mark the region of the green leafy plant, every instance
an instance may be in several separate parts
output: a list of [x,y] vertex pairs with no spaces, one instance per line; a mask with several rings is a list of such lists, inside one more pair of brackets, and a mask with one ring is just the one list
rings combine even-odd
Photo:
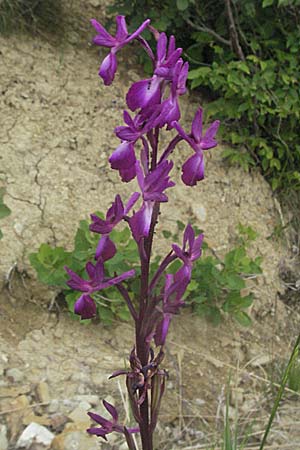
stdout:
[[[1,188],[0,191],[0,219],[4,218],[9,215],[11,214],[11,210],[4,204],[3,197],[5,193],[5,189],[3,188]],[[0,228],[0,239],[2,239],[3,235],[3,234]]]
[[[203,315],[215,324],[220,322],[224,314],[233,317],[240,325],[249,326],[252,321],[246,311],[251,305],[253,301],[253,294],[243,295],[243,291],[246,287],[246,280],[249,275],[255,275],[261,273],[261,258],[252,259],[247,256],[247,245],[257,237],[256,233],[252,228],[239,224],[238,229],[237,247],[225,254],[224,260],[211,255],[211,251],[204,241],[203,245],[204,255],[194,264],[193,277],[185,295],[185,300],[197,314]],[[89,231],[89,226],[87,220],[82,220],[76,233],[74,241],[74,249],[70,252],[61,247],[52,247],[45,243],[41,245],[38,252],[29,255],[30,262],[37,272],[38,278],[44,284],[58,288],[63,292],[70,312],[73,316],[74,304],[78,297],[78,292],[75,292],[66,286],[67,276],[63,266],[68,266],[81,276],[85,276],[85,265],[87,260],[92,260],[99,240],[97,235]],[[106,262],[107,275],[112,278],[117,270],[126,271],[134,268],[139,276],[138,261],[135,249],[135,243],[130,237],[129,229],[125,228],[121,230],[113,229],[111,236],[118,247],[118,251],[114,257]],[[129,320],[129,312],[118,291],[112,287],[105,290],[103,295],[95,294],[99,319],[108,325],[115,319]],[[177,221],[177,231],[173,234],[167,230],[163,230],[163,236],[177,242],[184,227],[182,221]],[[139,282],[138,277],[135,281],[127,280],[127,287],[134,302],[139,289]],[[154,274],[161,258],[157,255],[151,266],[151,273]],[[171,270],[174,274],[178,269],[178,263],[174,262]],[[196,232],[200,234],[201,230],[196,228]],[[103,217],[101,213],[97,214]]]
[[[94,256],[99,239],[95,233],[91,233],[89,229],[89,225],[86,220],[82,220],[75,236],[74,243],[74,249],[70,253],[60,246],[54,248],[47,244],[42,244],[37,252],[29,255],[30,262],[37,272],[38,279],[43,283],[53,287],[60,288],[63,292],[71,314],[76,318],[78,317],[73,314],[75,300],[78,298],[78,294],[66,286],[67,275],[63,266],[67,266],[75,271],[81,276],[85,277],[85,265],[87,260],[91,260]],[[130,239],[130,232],[125,228],[119,231],[113,230],[111,234],[118,248],[118,252],[113,259],[106,262],[107,276],[113,276],[116,269],[127,271],[131,268],[135,268],[138,273],[138,257],[136,254],[134,242]],[[98,317],[106,324],[110,325],[114,317],[123,320],[129,320],[129,313],[126,305],[118,292],[112,287],[105,290],[103,295],[97,294],[95,298],[97,305]],[[133,297],[138,288],[137,283],[128,281],[128,286]]]
[[177,43],[184,48],[184,56],[188,59],[192,69],[189,73],[190,87],[198,90],[210,101],[206,108],[206,118],[221,118],[223,140],[231,146],[223,151],[223,155],[230,163],[237,164],[247,170],[254,166],[259,166],[263,174],[270,183],[273,190],[288,190],[300,188],[300,151],[298,126],[300,114],[300,100],[299,91],[300,65],[298,56],[300,49],[300,0],[246,0],[242,2],[217,0],[206,2],[198,2],[191,0],[160,2],[156,0],[116,0],[112,8],[126,14],[134,26],[145,17],[150,17],[153,26],[177,36]]
[[[247,249],[251,242],[256,239],[257,234],[251,227],[238,224],[237,246],[225,254],[224,259],[217,257],[205,243],[203,245],[203,254],[200,259],[195,262],[193,272],[192,280],[188,287],[184,298],[196,313],[204,316],[213,323],[217,325],[222,320],[222,316],[227,315],[233,318],[242,326],[250,326],[251,320],[246,311],[253,303],[254,297],[252,293],[245,294],[247,285],[246,281],[250,276],[254,277],[262,273],[261,265],[262,259],[260,256],[253,259],[248,256]],[[172,269],[175,273],[178,268],[178,263],[174,261]],[[172,236],[175,241],[178,236],[178,233]],[[168,231],[164,236],[169,237]],[[180,227],[181,223],[176,224]]]

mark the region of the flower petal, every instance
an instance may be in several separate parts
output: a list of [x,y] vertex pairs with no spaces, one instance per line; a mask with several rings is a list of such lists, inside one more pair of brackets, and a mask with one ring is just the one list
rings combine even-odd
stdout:
[[193,186],[197,184],[197,182],[202,180],[204,177],[204,160],[203,156],[199,153],[196,153],[192,156],[183,164],[182,169],[182,180],[185,184],[189,186]]
[[157,42],[157,59],[159,63],[164,61],[162,60],[164,60],[166,56],[167,38],[165,33],[164,32],[160,33],[159,38]]
[[171,314],[164,314],[162,320],[157,324],[155,333],[154,337],[155,345],[158,346],[162,346],[166,343],[165,342],[167,336],[170,323],[171,319]]
[[74,309],[74,313],[81,316],[81,319],[89,319],[95,317],[97,311],[95,302],[94,301],[89,295],[85,294],[84,294],[75,302]]
[[121,42],[125,40],[128,35],[127,27],[126,23],[125,16],[119,15],[116,18],[116,38],[118,42]]
[[93,427],[92,428],[88,428],[86,431],[90,434],[95,435],[99,437],[101,437],[107,441],[106,434],[108,434],[108,432],[104,429]]
[[221,121],[217,120],[212,123],[212,124],[208,129],[205,134],[205,135],[201,141],[201,148],[205,150],[208,149],[215,147],[217,145],[217,141],[215,140],[215,136],[218,130],[220,123],[220,122]]
[[132,84],[126,96],[126,101],[128,106],[130,110],[134,111],[139,108],[144,108],[154,104],[159,103],[161,95],[160,86],[160,79],[155,76],[153,78],[142,80]]
[[141,208],[129,219],[129,224],[134,238],[138,243],[142,237],[147,237],[149,233],[152,215],[153,207],[152,202],[144,202]]
[[116,247],[112,240],[106,235],[101,238],[98,243],[95,255],[95,259],[100,259],[101,257],[102,261],[106,261],[112,258],[116,253]]
[[150,23],[151,21],[149,18],[142,23],[138,29],[129,36],[128,36],[124,42],[124,44],[126,44],[133,40],[141,34]]
[[134,276],[135,274],[135,270],[132,269],[132,270],[126,272],[118,276],[108,280],[102,283],[100,289],[104,289],[106,288],[120,283],[126,279],[127,279]]
[[134,150],[134,146],[132,142],[129,142],[123,141],[117,148],[110,157],[109,160],[112,169],[128,169],[134,165],[136,161],[135,153]]
[[119,169],[119,173],[123,182],[128,182],[135,178],[136,174],[135,164],[133,166],[127,169]]
[[107,234],[111,232],[113,228],[113,224],[100,218],[94,214],[91,214],[91,218],[93,223],[89,226],[90,231],[95,232],[101,234]]
[[134,192],[130,197],[125,207],[124,214],[125,215],[127,215],[130,210],[134,205],[139,198],[140,197],[140,193],[136,192]]
[[109,86],[112,82],[114,78],[117,68],[117,60],[115,54],[116,53],[110,52],[103,60],[99,70],[99,76],[104,80],[104,84]]
[[192,127],[191,131],[194,138],[197,143],[200,143],[202,135],[202,120],[203,112],[202,108],[199,108],[195,115],[195,116],[192,123]]
[[97,20],[93,19],[90,20],[91,24],[94,28],[98,34],[93,39],[94,44],[101,46],[107,47],[111,47],[115,46],[116,42],[115,38],[112,37],[106,30]]
[[116,409],[113,405],[108,402],[104,400],[103,399],[103,404],[105,408],[110,414],[113,418],[116,423],[118,420],[118,414]]
[[130,127],[122,126],[117,126],[114,131],[118,138],[124,141],[129,141],[133,142],[137,140],[139,138],[140,134],[140,133],[136,131],[131,129]]

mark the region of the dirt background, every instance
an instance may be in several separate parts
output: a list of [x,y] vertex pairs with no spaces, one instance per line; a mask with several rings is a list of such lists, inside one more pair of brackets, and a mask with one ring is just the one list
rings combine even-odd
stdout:
[[[135,184],[121,184],[117,174],[109,169],[108,158],[118,142],[113,132],[114,127],[121,124],[125,93],[131,83],[140,77],[129,52],[120,59],[120,72],[111,88],[105,87],[97,75],[98,66],[105,53],[88,44],[93,32],[87,30],[87,19],[94,16],[103,21],[105,11],[103,3],[92,0],[85,6],[84,17],[80,16],[80,3],[73,2],[75,21],[70,23],[63,42],[58,46],[43,38],[33,38],[23,34],[0,39],[0,77],[1,81],[0,112],[0,181],[6,189],[5,202],[13,213],[0,223],[5,237],[0,241],[0,419],[0,450],[15,449],[21,433],[28,424],[36,421],[51,430],[56,436],[51,445],[54,450],[95,450],[99,448],[123,448],[118,438],[112,437],[108,445],[85,435],[86,410],[101,411],[101,400],[105,398],[129,408],[122,381],[106,381],[111,372],[124,365],[124,356],[131,350],[133,331],[131,324],[117,322],[111,330],[100,325],[83,326],[69,318],[66,312],[54,313],[47,308],[56,295],[37,282],[35,274],[28,261],[28,254],[45,242],[70,248],[79,220],[87,217],[91,211],[106,209],[119,191],[125,200],[135,188]],[[178,183],[169,193],[169,203],[163,206],[160,228],[173,229],[178,218],[182,221],[195,220],[216,253],[221,255],[232,246],[238,222],[253,227],[259,235],[252,247],[252,255],[263,257],[263,275],[250,282],[256,297],[251,313],[254,326],[245,330],[229,320],[217,328],[186,311],[173,322],[165,363],[170,375],[157,438],[157,449],[187,449],[208,448],[221,435],[226,387],[231,373],[231,417],[239,413],[241,433],[245,424],[252,423],[252,449],[257,448],[270,407],[277,373],[288,356],[299,325],[299,315],[281,300],[286,287],[279,276],[294,258],[287,235],[278,240],[270,237],[282,219],[280,207],[264,179],[255,171],[248,174],[237,168],[228,168],[220,157],[220,148],[215,149],[206,156],[206,179],[195,188],[189,189],[180,182],[180,164],[191,151],[184,144],[176,154],[175,177]],[[300,450],[298,426],[300,414],[297,396],[287,393],[269,440],[271,448]],[[193,94],[182,101],[183,123],[187,129],[200,100]],[[30,448],[51,448],[34,444]]]

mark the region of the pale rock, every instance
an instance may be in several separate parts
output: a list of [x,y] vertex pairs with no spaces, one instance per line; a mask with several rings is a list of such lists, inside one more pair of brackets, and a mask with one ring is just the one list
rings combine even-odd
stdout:
[[40,425],[49,426],[51,425],[51,421],[48,416],[44,415],[39,416],[34,414],[32,411],[30,412],[24,416],[22,421],[25,426],[30,424],[31,423],[36,423]]
[[271,363],[273,362],[274,356],[267,354],[262,354],[264,355],[259,355],[253,359],[250,363],[252,367],[258,367],[270,364]]
[[22,448],[29,449],[30,445],[34,443],[44,445],[45,447],[49,447],[55,436],[47,428],[36,423],[32,422],[31,424],[27,426],[17,441],[16,448]]
[[22,371],[21,371],[17,368],[11,368],[6,371],[6,376],[10,381],[14,383],[18,383],[22,381],[24,379],[24,375]]
[[4,425],[0,425],[0,450],[7,450],[8,448],[7,430],[6,426]]
[[74,422],[79,423],[90,423],[90,419],[87,413],[87,411],[91,409],[91,405],[87,402],[83,401],[68,415],[68,418]]
[[89,2],[93,7],[97,7],[101,6],[103,0],[90,0]]
[[57,413],[59,411],[60,403],[58,399],[52,399],[49,404],[48,409],[49,413]]
[[74,397],[75,400],[81,402],[85,401],[86,402],[90,404],[91,406],[95,406],[99,404],[99,398],[97,395],[89,394],[86,394],[82,395],[78,395]]
[[44,381],[43,381],[38,384],[36,389],[38,398],[41,403],[46,403],[46,404],[50,403],[51,398],[50,397],[48,384]]
[[92,381],[95,386],[100,387],[104,386],[107,382],[110,375],[111,374],[106,374],[98,372],[93,374],[92,375]]
[[194,205],[192,208],[194,214],[200,222],[205,222],[206,220],[207,215],[205,207],[201,205]]
[[98,450],[101,448],[101,444],[98,439],[91,437],[84,431],[78,431],[66,430],[60,434],[55,437],[53,441],[51,446],[51,450]]

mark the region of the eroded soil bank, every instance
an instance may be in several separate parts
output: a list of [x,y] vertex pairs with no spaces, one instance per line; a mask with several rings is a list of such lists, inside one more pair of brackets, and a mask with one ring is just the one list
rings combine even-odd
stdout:
[[[123,383],[106,380],[113,370],[124,366],[124,356],[131,350],[133,330],[130,324],[117,323],[110,329],[100,325],[83,326],[71,320],[65,312],[55,313],[46,310],[55,294],[39,284],[28,262],[28,253],[37,250],[42,242],[70,247],[80,219],[85,218],[93,211],[106,209],[119,191],[126,200],[134,188],[120,183],[118,176],[109,169],[108,157],[119,141],[113,135],[114,126],[121,125],[125,94],[131,82],[139,79],[131,60],[124,56],[122,69],[111,89],[104,87],[97,75],[99,60],[98,51],[81,41],[78,46],[73,32],[62,46],[55,47],[45,41],[23,36],[1,39],[0,55],[4,63],[0,68],[1,86],[0,175],[2,184],[6,189],[5,201],[12,211],[11,215],[1,222],[4,237],[0,244],[0,272],[2,287],[0,302],[0,418],[2,438],[6,434],[11,449],[16,448],[16,443],[23,429],[32,422],[42,423],[56,435],[51,448],[95,450],[101,446],[97,439],[85,437],[87,410],[101,411],[101,399],[108,396],[119,404],[123,401],[127,404]],[[245,174],[241,169],[226,167],[217,148],[206,157],[206,179],[194,189],[188,189],[180,182],[180,164],[191,151],[183,144],[176,155],[175,176],[178,183],[169,193],[169,203],[164,206],[159,229],[174,229],[177,218],[183,221],[194,220],[205,233],[206,239],[217,254],[221,255],[232,246],[238,222],[256,229],[259,235],[253,245],[252,254],[263,257],[263,275],[251,282],[256,299],[251,312],[254,325],[245,331],[229,320],[217,328],[186,311],[174,321],[168,346],[165,366],[169,371],[166,399],[161,416],[159,449],[203,448],[214,440],[214,432],[221,426],[227,381],[231,372],[232,385],[231,414],[238,408],[241,418],[249,422],[255,417],[253,443],[260,438],[270,405],[270,379],[288,355],[300,318],[283,304],[278,295],[283,290],[278,270],[289,258],[289,251],[282,242],[270,238],[278,221],[278,207],[267,184],[258,173]],[[270,440],[282,450],[289,449],[292,435],[295,449],[300,448],[300,439],[296,424],[300,414],[297,402],[292,397],[284,403]],[[183,123],[187,129],[200,101],[191,96],[183,102]],[[111,440],[107,448],[122,448],[118,440]],[[7,278],[15,264],[14,274],[8,287]]]

